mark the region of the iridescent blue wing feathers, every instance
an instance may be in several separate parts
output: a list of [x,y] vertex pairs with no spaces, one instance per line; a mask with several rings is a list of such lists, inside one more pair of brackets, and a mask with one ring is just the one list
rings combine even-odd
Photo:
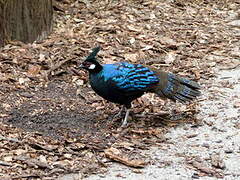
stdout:
[[113,65],[112,65],[114,69],[115,73],[113,73],[113,77],[112,77],[108,79],[110,83],[121,91],[123,91],[127,93],[130,93],[136,91],[148,91],[149,88],[151,88],[159,82],[159,80],[155,73],[150,69],[139,64],[131,64],[124,62],[122,63],[117,63]]

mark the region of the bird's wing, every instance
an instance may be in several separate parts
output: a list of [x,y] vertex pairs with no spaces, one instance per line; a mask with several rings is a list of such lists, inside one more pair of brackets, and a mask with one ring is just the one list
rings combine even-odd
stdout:
[[122,63],[118,63],[117,62],[115,71],[119,71],[117,76],[115,76],[110,79],[110,83],[117,89],[123,92],[130,92],[128,93],[143,91],[141,92],[147,91],[157,84],[159,82],[159,78],[155,75],[155,72],[150,69],[139,64],[132,64],[124,62]]

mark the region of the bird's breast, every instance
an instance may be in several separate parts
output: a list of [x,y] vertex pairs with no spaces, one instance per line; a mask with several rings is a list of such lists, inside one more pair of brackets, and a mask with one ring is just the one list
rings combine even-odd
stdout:
[[131,101],[139,97],[143,94],[142,92],[138,94],[132,95],[120,91],[110,84],[109,83],[102,75],[101,77],[98,73],[98,75],[90,75],[90,84],[93,90],[100,96],[109,101],[120,104],[127,104],[131,103]]

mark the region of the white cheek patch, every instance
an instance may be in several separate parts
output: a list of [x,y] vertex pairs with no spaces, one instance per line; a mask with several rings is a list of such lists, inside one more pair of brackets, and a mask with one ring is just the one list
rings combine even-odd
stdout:
[[95,70],[96,65],[95,64],[91,64],[89,67],[89,69],[93,70],[94,68]]

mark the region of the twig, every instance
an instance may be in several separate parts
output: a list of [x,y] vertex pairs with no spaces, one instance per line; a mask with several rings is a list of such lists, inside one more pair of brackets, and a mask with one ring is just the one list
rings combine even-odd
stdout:
[[138,168],[143,168],[146,164],[147,163],[141,160],[130,160],[126,157],[122,157],[115,153],[114,150],[116,148],[110,148],[106,150],[105,149],[105,153],[106,157],[107,157],[113,160],[121,163],[128,166]]
[[0,166],[12,166],[12,164],[7,162],[1,161],[0,162]]
[[23,142],[15,138],[10,138],[2,136],[0,136],[0,140],[4,140],[12,142],[22,143]]
[[72,72],[79,76],[81,76],[81,74],[74,68],[73,68],[69,70],[73,71]]
[[219,69],[221,70],[231,70],[236,68],[240,66],[240,64],[238,64],[231,67],[221,68]]
[[42,176],[31,174],[25,174],[27,175],[23,175],[12,177],[12,179],[20,179],[27,178],[25,179],[35,178],[39,178]]
[[59,62],[54,65],[47,71],[45,75],[45,79],[48,80],[51,73],[59,68],[66,63],[75,59],[74,57],[70,58],[69,58]]

